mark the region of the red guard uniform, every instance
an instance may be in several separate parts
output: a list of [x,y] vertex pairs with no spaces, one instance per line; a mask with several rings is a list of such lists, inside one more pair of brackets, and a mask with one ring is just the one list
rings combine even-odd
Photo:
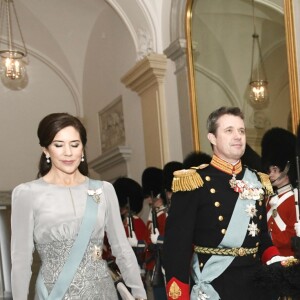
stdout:
[[[139,264],[141,268],[142,268],[145,261],[145,250],[146,230],[146,226],[142,220],[138,216],[134,215],[133,218],[133,225],[137,240],[138,240],[138,245],[137,247],[133,247],[133,249],[135,253]],[[104,243],[104,247],[102,256],[104,260],[111,261],[115,259],[112,255],[110,246],[107,239],[105,234]],[[126,236],[129,237],[129,231],[127,218],[123,221],[125,232],[126,232]]]
[[[146,226],[142,219],[135,215],[133,217],[133,226],[136,237],[138,241],[138,243],[137,247],[133,247],[136,256],[141,269],[142,273],[146,271],[144,271],[145,255],[145,250],[146,244],[145,242],[147,237],[146,232]],[[127,238],[128,237],[129,237],[130,230],[129,229],[128,222],[128,218],[127,217],[124,221],[124,226]]]
[[[136,236],[138,241],[145,241],[146,239],[146,226],[142,219],[135,215],[133,217],[133,225]],[[128,218],[127,217],[126,220],[124,222],[124,226],[127,238],[128,236],[129,238]]]
[[[149,217],[147,224],[146,244],[148,245],[146,249],[146,270],[149,271],[153,271],[153,270],[155,263],[155,251],[153,245],[151,241],[151,233],[153,233],[152,220],[152,216],[151,211]],[[160,206],[162,207],[156,208],[157,221],[158,223],[159,236],[159,240],[163,242],[163,238],[165,234],[165,225],[167,216],[166,207],[164,206]]]
[[269,198],[267,202],[267,214],[268,226],[269,230],[273,243],[279,250],[282,256],[293,256],[294,253],[291,247],[291,238],[296,235],[294,225],[297,221],[296,216],[295,197],[293,187],[289,184],[278,189],[275,195]]
[[[168,299],[186,300],[190,299],[190,291],[194,292],[193,299],[251,300],[265,300],[274,298],[265,291],[255,286],[253,279],[254,274],[259,270],[262,262],[266,262],[274,256],[279,254],[278,249],[274,247],[268,232],[264,199],[265,195],[273,192],[271,184],[266,174],[259,174],[247,168],[242,166],[240,161],[234,166],[213,155],[210,165],[200,166],[197,170],[193,169],[175,172],[174,189],[171,205],[166,223],[166,227],[164,243],[164,265],[166,274]],[[259,197],[251,196],[246,208],[236,211],[236,207],[242,207],[248,200],[240,199],[243,191],[248,195],[254,191]],[[202,276],[208,276],[198,281],[196,285],[190,286],[191,278],[191,269],[194,281]],[[246,187],[240,189],[239,185],[245,177],[251,178],[250,182],[246,182]],[[242,229],[239,223],[234,226],[228,226],[237,219],[242,218]],[[227,232],[234,232],[239,242],[234,241]],[[227,236],[227,244],[224,248],[219,247]],[[217,259],[218,261],[211,270],[211,262]],[[211,291],[218,293],[219,298],[213,297]],[[228,262],[228,257],[231,261],[224,266],[224,260]],[[192,257],[196,263],[191,267]],[[235,179],[235,184],[231,185],[231,179]],[[201,275],[195,279],[196,273]]]

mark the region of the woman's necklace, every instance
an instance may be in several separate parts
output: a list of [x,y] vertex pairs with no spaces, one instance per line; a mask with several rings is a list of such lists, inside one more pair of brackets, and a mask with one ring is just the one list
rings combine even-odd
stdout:
[[68,187],[69,191],[72,203],[74,215],[76,216],[76,210],[73,197],[72,194],[70,186],[69,189]]

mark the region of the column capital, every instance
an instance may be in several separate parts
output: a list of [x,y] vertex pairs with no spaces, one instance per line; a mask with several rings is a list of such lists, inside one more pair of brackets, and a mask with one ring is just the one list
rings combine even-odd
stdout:
[[136,92],[140,95],[151,86],[163,82],[165,77],[167,66],[167,57],[163,54],[151,53],[146,56],[140,61],[121,78],[121,82],[127,87]]

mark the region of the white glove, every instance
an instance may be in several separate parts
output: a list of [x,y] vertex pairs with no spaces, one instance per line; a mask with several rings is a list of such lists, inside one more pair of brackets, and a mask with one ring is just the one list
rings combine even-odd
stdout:
[[119,291],[120,295],[123,300],[133,300],[135,299],[124,284],[125,283],[119,282],[117,285],[117,290]]
[[128,237],[127,240],[128,238],[129,243],[131,246],[132,247],[137,247],[138,243],[138,241],[136,237],[136,235],[134,231],[132,231],[132,237]]
[[295,222],[294,228],[296,232],[296,234],[299,238],[300,236],[300,222],[296,223]]
[[284,261],[294,257],[292,256],[280,256],[278,255],[273,257],[268,261],[267,260],[266,264],[269,265],[274,263]]
[[152,233],[150,237],[151,238],[151,242],[154,244],[157,244],[157,240],[159,235],[160,234],[158,229],[156,227],[155,229],[155,233],[154,234]]

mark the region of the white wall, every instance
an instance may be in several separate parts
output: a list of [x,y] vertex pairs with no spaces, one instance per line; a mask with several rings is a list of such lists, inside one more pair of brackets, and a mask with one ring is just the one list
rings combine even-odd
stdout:
[[145,163],[143,139],[143,133],[140,101],[138,95],[130,91],[120,82],[120,78],[136,63],[136,53],[133,41],[126,27],[118,15],[108,6],[99,16],[91,33],[89,45],[86,54],[86,62],[83,74],[84,81],[83,86],[84,120],[87,127],[88,135],[88,149],[87,147],[88,160],[93,160],[101,155],[101,144],[98,117],[98,112],[100,111],[120,96],[122,96],[125,127],[126,145],[132,149],[132,156],[129,162],[130,170],[129,176],[140,182],[140,177]]

